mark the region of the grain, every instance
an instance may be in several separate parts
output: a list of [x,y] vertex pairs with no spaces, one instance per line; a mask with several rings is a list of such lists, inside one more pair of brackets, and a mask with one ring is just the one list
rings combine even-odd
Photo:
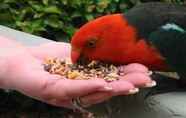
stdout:
[[120,69],[121,67],[110,64],[107,64],[102,62],[96,61],[92,61],[89,63],[85,65],[73,64],[72,63],[70,60],[71,59],[63,59],[53,58],[49,58],[44,61],[44,69],[50,73],[53,74],[58,74],[65,77],[65,78],[70,79],[76,80],[76,79],[80,80],[78,79],[84,80],[96,78],[100,78],[105,80],[109,82],[112,81],[118,80],[121,75],[123,75],[121,71],[120,73]]

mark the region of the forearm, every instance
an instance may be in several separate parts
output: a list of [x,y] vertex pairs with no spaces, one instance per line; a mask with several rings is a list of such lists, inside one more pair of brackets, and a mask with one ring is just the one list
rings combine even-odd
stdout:
[[2,36],[0,36],[0,49],[5,48],[15,47],[22,46],[21,43],[17,42],[14,40],[10,38]]
[[13,87],[11,87],[13,80],[12,82],[12,77],[16,76],[15,75],[14,71],[16,71],[17,70],[19,66],[13,66],[16,64],[22,62],[24,62],[20,60],[15,58],[22,57],[19,55],[23,53],[24,56],[28,54],[26,53],[25,52],[25,48],[21,46],[19,46],[12,44],[9,43],[8,47],[2,46],[4,47],[0,48],[0,88],[6,89],[10,89]]
[[8,76],[8,71],[9,65],[8,67],[9,63],[9,59],[13,57],[14,54],[15,56],[18,51],[16,50],[23,50],[21,49],[25,47],[23,46],[19,43],[12,39],[6,37],[0,36],[0,88],[7,88],[7,77],[5,76]]
[[11,41],[10,43],[7,39],[7,41],[3,40],[3,44],[4,44],[3,46],[0,42],[0,88],[7,89],[8,89],[7,85],[6,82],[7,84],[6,80],[7,80],[6,76],[8,76],[7,72],[8,74],[8,64],[9,66],[8,61],[10,59],[8,59],[10,52],[8,50],[10,49],[7,49],[13,47],[13,42],[11,45]]

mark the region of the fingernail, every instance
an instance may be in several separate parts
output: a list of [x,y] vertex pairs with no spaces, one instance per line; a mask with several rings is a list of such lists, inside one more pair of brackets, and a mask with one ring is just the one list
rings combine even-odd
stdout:
[[156,82],[154,81],[149,82],[151,83],[146,83],[145,86],[146,87],[148,88],[156,86]]
[[140,91],[139,90],[138,88],[134,88],[129,90],[129,94],[134,94]]
[[105,86],[104,89],[105,91],[109,91],[113,90],[113,88],[109,86]]
[[149,76],[153,74],[153,72],[152,71],[148,71],[148,74]]

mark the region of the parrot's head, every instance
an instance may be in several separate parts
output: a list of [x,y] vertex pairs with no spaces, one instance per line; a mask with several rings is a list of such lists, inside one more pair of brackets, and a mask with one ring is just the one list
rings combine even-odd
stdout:
[[[153,52],[148,47],[144,40],[140,40],[136,39],[139,38],[137,35],[136,29],[130,25],[129,24],[125,18],[126,17],[122,14],[111,14],[113,15],[109,15],[103,16],[89,22],[80,28],[75,34],[72,38],[71,43],[72,48],[71,53],[71,58],[73,63],[77,63],[78,61],[86,58],[88,60],[96,60],[117,64],[126,64],[134,62],[141,62],[147,65],[147,64],[157,60],[155,59],[160,57],[156,56],[153,58]],[[152,61],[151,62],[149,62],[150,59]],[[148,58],[152,58],[152,60],[151,59]]]
[[[114,14],[110,15],[106,15],[89,22],[80,28],[75,34],[72,38],[71,43],[72,48],[71,55],[72,62],[75,63],[81,58],[86,58],[90,60],[102,60],[110,62],[117,62],[118,59],[112,57],[120,57],[118,56],[122,54],[117,50],[123,50],[124,46],[124,45],[120,43],[127,43],[125,48],[127,48],[128,43],[129,45],[130,40],[135,38],[134,29],[130,26],[128,24],[126,20],[125,22],[124,16],[121,14]],[[120,41],[124,40],[123,41],[123,42]]]

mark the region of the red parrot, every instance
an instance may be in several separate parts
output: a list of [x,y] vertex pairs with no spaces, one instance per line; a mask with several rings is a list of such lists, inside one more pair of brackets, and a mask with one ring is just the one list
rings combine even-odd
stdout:
[[186,8],[185,6],[168,3],[144,3],[137,6],[131,9],[127,12],[123,14],[111,14],[100,17],[87,23],[78,30],[72,38],[71,43],[72,48],[71,55],[71,59],[75,64],[79,59],[84,58],[91,60],[98,60],[116,64],[120,64],[139,63],[144,64],[152,70],[169,71],[175,71],[179,73],[184,73],[186,70]]

